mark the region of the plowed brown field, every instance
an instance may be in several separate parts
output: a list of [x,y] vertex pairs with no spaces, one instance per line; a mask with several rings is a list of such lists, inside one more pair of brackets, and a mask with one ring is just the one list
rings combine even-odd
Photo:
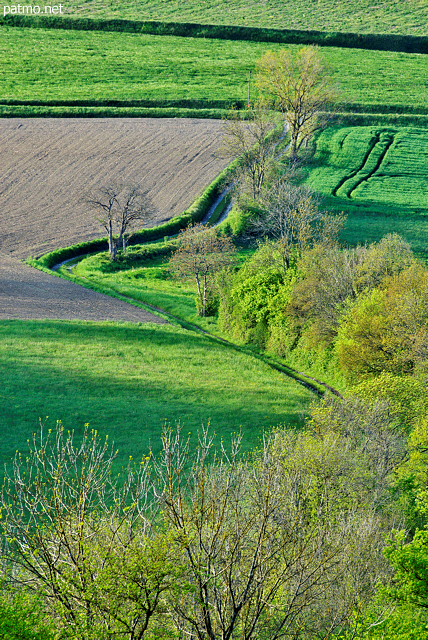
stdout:
[[[148,191],[157,211],[156,222],[164,221],[182,212],[221,171],[226,162],[214,158],[213,153],[219,145],[220,122],[212,120],[154,119],[66,119],[43,118],[39,119],[1,119],[0,125],[0,318],[50,318],[105,319],[143,321],[142,312],[132,307],[132,319],[122,310],[130,306],[125,303],[101,296],[106,300],[105,308],[97,307],[96,294],[25,266],[19,261],[31,255],[36,257],[53,249],[105,235],[102,228],[84,201],[84,195],[98,186],[114,181],[138,183]],[[93,309],[89,300],[94,300]]]

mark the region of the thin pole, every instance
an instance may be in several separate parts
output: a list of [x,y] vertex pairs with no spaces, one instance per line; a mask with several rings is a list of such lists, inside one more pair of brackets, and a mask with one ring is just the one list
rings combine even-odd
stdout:
[[248,86],[248,110],[250,107],[250,98],[251,80],[251,71],[249,71]]

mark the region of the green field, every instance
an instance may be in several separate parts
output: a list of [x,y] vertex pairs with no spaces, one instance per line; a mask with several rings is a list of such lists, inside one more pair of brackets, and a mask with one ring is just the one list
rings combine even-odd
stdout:
[[[161,107],[168,100],[200,101],[207,104],[218,99],[229,104],[247,97],[248,71],[254,69],[255,61],[268,49],[277,49],[282,45],[268,45],[264,43],[240,42],[117,33],[51,30],[4,27],[0,30],[0,104],[22,101],[61,103],[65,101],[87,100],[94,104],[98,101],[114,100],[118,101],[149,100]],[[322,52],[333,71],[333,77],[339,88],[343,102],[359,105],[360,110],[381,111],[386,108],[392,111],[405,112],[409,110],[424,113],[428,112],[428,85],[419,81],[428,75],[428,57],[423,55],[324,47]]]
[[255,446],[264,428],[281,423],[299,425],[313,395],[297,383],[272,369],[258,360],[199,334],[171,326],[52,321],[0,321],[0,368],[9,374],[3,378],[0,394],[0,418],[2,429],[0,456],[3,462],[8,461],[17,449],[25,451],[26,441],[37,428],[39,419],[48,416],[49,427],[59,418],[67,429],[75,429],[79,434],[86,423],[114,441],[119,450],[121,463],[130,455],[138,459],[152,443],[154,450],[159,447],[159,436],[165,422],[181,421],[186,432],[195,432],[210,420],[214,430],[226,438],[242,427],[245,448]]
[[316,151],[307,182],[312,189],[323,194],[329,207],[347,212],[349,217],[345,239],[353,243],[357,242],[378,240],[386,233],[396,231],[410,242],[417,253],[426,254],[428,243],[428,129],[381,127],[332,127],[321,133],[316,140]]
[[428,1],[424,0],[356,0],[338,2],[334,0],[265,0],[233,1],[216,0],[132,0],[128,2],[117,0],[113,3],[105,0],[79,0],[71,6],[65,6],[66,15],[84,17],[125,18],[139,20],[159,20],[182,21],[218,24],[232,24],[281,28],[307,29],[360,32],[365,33],[396,33],[418,35],[428,34]]

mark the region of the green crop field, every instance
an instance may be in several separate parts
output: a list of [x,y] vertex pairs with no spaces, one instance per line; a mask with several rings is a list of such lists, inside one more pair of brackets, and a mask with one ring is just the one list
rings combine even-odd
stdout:
[[[102,100],[151,100],[160,106],[167,100],[227,101],[245,100],[247,93],[248,71],[254,69],[255,61],[268,49],[277,49],[282,45],[268,45],[264,43],[240,42],[117,33],[51,30],[3,27],[0,31],[0,103],[13,103],[17,101],[61,101],[88,100],[94,102]],[[360,105],[361,109],[381,110],[385,106],[393,111],[406,112],[410,104],[412,110],[428,113],[428,86],[420,80],[428,75],[428,57],[423,55],[324,47],[322,52],[333,71],[333,77],[339,88],[343,102]]]
[[211,422],[213,429],[227,439],[229,434],[242,429],[245,447],[255,446],[264,428],[281,423],[296,425],[301,423],[301,416],[314,396],[297,383],[272,369],[258,360],[199,334],[171,326],[55,321],[13,321],[0,321],[0,368],[9,374],[3,378],[0,393],[0,419],[2,426],[0,456],[3,462],[9,460],[17,449],[25,452],[26,440],[38,426],[38,419],[48,417],[49,427],[59,418],[67,429],[75,429],[78,435],[86,423],[114,441],[119,450],[122,464],[131,454],[135,459],[147,452],[151,443],[155,451],[159,446],[159,436],[166,419],[173,424],[180,419],[185,430],[195,435],[201,424]]
[[327,202],[336,209],[341,209],[349,213],[349,218],[346,238],[351,241],[377,240],[386,232],[396,231],[409,240],[415,251],[426,254],[428,241],[428,129],[377,127],[333,127],[321,133],[317,139],[313,166],[307,179],[308,186],[328,197]]
[[246,2],[235,0],[185,0],[139,0],[107,2],[106,0],[79,0],[65,7],[66,15],[84,17],[125,18],[139,20],[159,20],[182,21],[218,24],[232,24],[281,28],[328,30],[370,33],[396,33],[416,35],[428,34],[428,0],[350,0],[346,2],[337,2],[333,0],[269,0],[250,0]]

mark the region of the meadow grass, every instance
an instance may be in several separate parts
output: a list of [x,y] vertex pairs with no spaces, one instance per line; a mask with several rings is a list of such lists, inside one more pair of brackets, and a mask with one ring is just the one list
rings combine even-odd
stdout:
[[325,197],[324,205],[328,208],[343,211],[349,215],[343,239],[352,244],[376,241],[387,233],[397,232],[410,242],[414,251],[421,255],[428,256],[428,196],[426,187],[428,176],[428,129],[416,128],[373,127],[331,127],[320,134],[316,140],[316,149],[306,182],[313,189]]
[[[229,104],[247,99],[248,70],[254,70],[255,61],[268,49],[276,50],[283,45],[248,42],[239,42],[119,33],[50,30],[1,27],[0,32],[0,103],[5,104],[26,101],[34,103],[88,100],[96,107],[97,101],[120,101],[151,100],[154,106],[162,106],[167,100],[200,101],[200,106],[208,107],[212,101],[221,100]],[[340,88],[342,100],[360,107],[367,106],[374,111],[386,108],[403,112],[406,108],[428,110],[428,86],[420,80],[428,74],[428,57],[423,55],[325,47],[321,52],[333,70],[333,80]],[[286,47],[295,50],[294,44]]]
[[47,420],[47,427],[52,427],[57,419],[62,420],[65,428],[81,434],[85,423],[112,439],[119,450],[119,460],[122,464],[131,454],[136,460],[146,453],[151,445],[156,452],[160,445],[159,437],[165,422],[181,421],[185,433],[191,432],[195,436],[202,423],[210,421],[213,429],[228,441],[229,435],[242,429],[246,449],[258,443],[263,430],[279,423],[295,426],[299,425],[313,395],[298,384],[254,358],[199,334],[169,325],[56,321],[5,321],[0,322],[0,367],[9,374],[2,379],[0,410],[2,429],[0,456],[3,462],[10,460],[16,450],[25,452],[27,439],[37,430],[39,419]]
[[428,4],[427,0],[391,0],[387,2],[373,2],[373,0],[349,0],[345,2],[338,2],[334,0],[298,0],[270,0],[264,3],[257,0],[240,1],[236,0],[187,0],[183,2],[179,0],[117,0],[113,2],[105,0],[78,0],[65,8],[66,15],[84,17],[124,18],[138,20],[158,20],[183,21],[216,24],[227,24],[296,29],[312,29],[326,31],[349,31],[365,33],[397,33],[415,35],[428,34],[427,14]]
[[[197,314],[196,304],[197,288],[195,279],[191,277],[184,279],[178,280],[171,275],[168,264],[168,259],[162,256],[154,257],[144,257],[129,268],[123,268],[119,263],[115,269],[107,253],[99,253],[77,260],[70,273],[66,265],[59,269],[59,274],[79,280],[84,279],[86,283],[91,283],[102,288],[150,305],[157,307],[188,323],[193,324],[208,332],[224,337],[217,329],[217,322],[215,317],[202,317]],[[241,249],[237,254],[236,263],[238,267],[249,256],[255,249]],[[138,245],[134,250],[138,256]]]

